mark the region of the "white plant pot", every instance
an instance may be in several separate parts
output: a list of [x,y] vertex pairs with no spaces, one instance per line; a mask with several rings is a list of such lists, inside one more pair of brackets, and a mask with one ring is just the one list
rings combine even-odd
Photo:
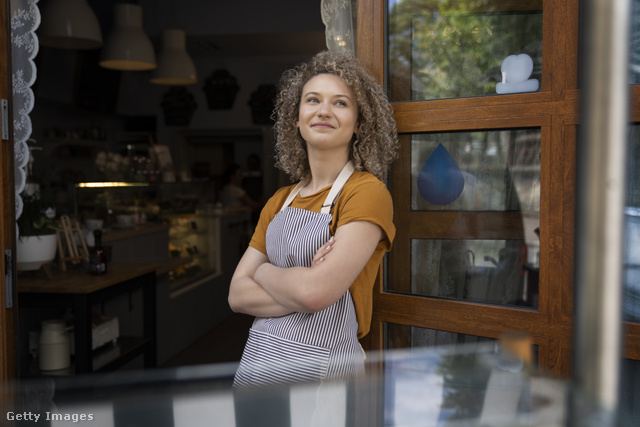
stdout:
[[57,234],[52,235],[30,236],[23,236],[17,239],[17,269],[22,271],[27,270],[38,270],[43,264],[51,262],[55,258],[57,246]]

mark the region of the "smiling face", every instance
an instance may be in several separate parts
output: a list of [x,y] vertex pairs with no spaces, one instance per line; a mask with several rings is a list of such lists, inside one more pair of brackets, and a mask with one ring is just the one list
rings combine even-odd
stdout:
[[319,74],[308,81],[303,88],[300,104],[298,120],[296,124],[302,137],[306,141],[308,150],[344,150],[348,153],[350,142],[357,127],[358,107],[355,95],[349,86],[340,77],[330,74]]

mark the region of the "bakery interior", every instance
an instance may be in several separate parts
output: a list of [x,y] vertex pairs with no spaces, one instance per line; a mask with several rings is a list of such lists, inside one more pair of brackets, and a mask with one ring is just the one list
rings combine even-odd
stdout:
[[[257,201],[262,201],[287,179],[273,168],[271,120],[273,89],[283,71],[327,47],[319,1],[237,2],[229,3],[163,0],[126,3],[141,10],[144,30],[158,59],[163,48],[163,35],[166,29],[179,29],[196,70],[197,81],[189,84],[151,84],[152,70],[110,70],[99,65],[100,54],[116,24],[116,5],[124,2],[89,0],[88,4],[97,17],[104,45],[94,49],[71,49],[49,46],[42,40],[36,58],[37,78],[32,88],[35,102],[30,115],[32,127],[27,184],[38,184],[41,197],[56,207],[56,218],[70,217],[72,238],[78,243],[81,235],[88,249],[96,242],[92,229],[102,229],[102,244],[108,255],[108,268],[125,262],[153,268],[155,276],[155,354],[148,360],[149,351],[139,349],[126,356],[122,336],[146,335],[145,292],[142,285],[91,305],[94,339],[98,323],[108,334],[93,351],[93,362],[75,367],[74,355],[62,373],[91,372],[231,361],[238,359],[251,319],[231,313],[227,303],[228,282],[238,260],[247,245],[258,210],[224,205],[221,200],[224,170],[235,163],[243,170],[245,190]],[[74,274],[87,281],[86,257],[66,253],[62,261],[59,248],[56,258],[43,268],[18,270],[20,371],[23,377],[39,376],[38,340],[44,320],[73,318],[73,309],[29,304],[28,283],[49,283]],[[43,0],[38,3],[42,17],[39,35],[48,16],[47,7],[56,0]]]
[[[102,46],[91,49],[66,49],[41,44],[34,60],[38,76],[32,88],[36,99],[32,108],[27,187],[55,206],[56,218],[69,218],[70,224],[58,236],[57,257],[35,267],[17,264],[19,365],[24,385],[34,384],[47,401],[47,387],[54,383],[58,393],[68,387],[70,401],[56,403],[79,416],[100,419],[100,425],[206,425],[233,425],[234,406],[227,385],[244,344],[251,318],[232,314],[226,301],[230,277],[250,238],[258,210],[228,206],[222,200],[224,170],[235,163],[243,169],[245,190],[261,202],[287,180],[273,168],[270,111],[273,88],[282,72],[326,47],[319,0],[256,1],[223,3],[191,0],[141,0],[125,4],[141,8],[144,27],[157,56],[171,43],[183,43],[197,70],[197,82],[158,84],[152,70],[116,71],[99,66]],[[369,356],[372,373],[384,363],[388,378],[368,377],[363,384],[334,384],[327,397],[367,393],[362,402],[325,413],[342,419],[355,414],[373,419],[348,419],[353,425],[374,425],[378,405],[398,408],[398,417],[431,416],[435,425],[444,425],[455,408],[440,410],[438,402],[418,401],[419,396],[451,397],[453,385],[460,385],[461,413],[476,407],[501,414],[501,424],[482,418],[479,425],[512,425],[522,396],[547,413],[522,425],[560,425],[557,415],[564,413],[565,384],[524,368],[523,358],[509,356],[490,343],[433,352],[418,351]],[[104,41],[117,24],[116,1],[84,0],[96,15]],[[88,251],[99,237],[108,255],[107,275],[89,275]],[[443,386],[433,369],[440,359],[460,376]],[[314,414],[305,405],[291,405],[291,417],[305,419]],[[302,386],[291,393],[291,403],[304,396],[316,397]],[[530,348],[528,338],[515,336],[513,346]],[[392,388],[391,401],[381,400],[380,386]],[[56,0],[37,1],[45,22],[45,8]],[[63,245],[72,241],[78,253],[68,253]],[[521,379],[535,379],[537,392]],[[184,370],[185,365],[201,365],[202,369]],[[596,412],[589,401],[584,412]],[[44,341],[64,335],[64,341]],[[498,382],[484,389],[489,378]]]

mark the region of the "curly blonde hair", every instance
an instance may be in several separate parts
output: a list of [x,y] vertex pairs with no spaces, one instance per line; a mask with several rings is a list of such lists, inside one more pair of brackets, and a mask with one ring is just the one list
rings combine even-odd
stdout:
[[279,91],[272,116],[275,122],[274,128],[276,136],[275,150],[276,166],[285,172],[295,182],[307,176],[310,172],[305,141],[302,138],[296,125],[299,117],[299,109],[304,85],[312,78],[319,74],[331,74],[339,77],[348,84],[355,95],[358,106],[358,129],[350,145],[349,156],[357,170],[363,170],[371,173],[383,181],[386,177],[388,167],[397,156],[398,143],[397,130],[391,106],[383,89],[359,62],[357,58],[339,53],[324,51],[317,54],[308,61],[284,72],[279,83]]

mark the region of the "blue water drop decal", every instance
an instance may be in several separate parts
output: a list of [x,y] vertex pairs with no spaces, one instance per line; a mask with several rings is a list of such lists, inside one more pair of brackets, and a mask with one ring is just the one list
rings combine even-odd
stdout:
[[419,192],[424,199],[430,203],[437,205],[446,205],[451,203],[458,199],[464,188],[464,177],[462,172],[453,158],[443,145],[439,144],[425,163],[419,174],[417,183]]

